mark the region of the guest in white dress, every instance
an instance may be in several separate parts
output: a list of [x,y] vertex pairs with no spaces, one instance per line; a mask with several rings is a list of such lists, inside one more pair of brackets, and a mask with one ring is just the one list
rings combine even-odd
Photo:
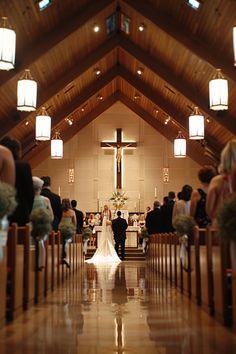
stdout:
[[104,209],[102,213],[103,218],[102,221],[102,230],[101,232],[99,245],[97,249],[92,258],[86,261],[88,263],[92,263],[96,264],[103,263],[103,264],[110,263],[120,263],[121,261],[116,252],[114,247],[113,234],[111,226],[111,213],[110,209],[106,206],[104,206]]

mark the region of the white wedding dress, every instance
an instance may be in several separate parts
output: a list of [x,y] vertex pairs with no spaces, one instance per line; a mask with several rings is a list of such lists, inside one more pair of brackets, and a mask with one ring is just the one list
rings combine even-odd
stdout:
[[112,263],[120,263],[121,261],[117,254],[113,245],[113,234],[112,230],[111,225],[107,225],[108,217],[104,216],[102,224],[102,229],[100,239],[100,244],[93,256],[93,257],[88,260],[85,261],[88,263],[101,264]]

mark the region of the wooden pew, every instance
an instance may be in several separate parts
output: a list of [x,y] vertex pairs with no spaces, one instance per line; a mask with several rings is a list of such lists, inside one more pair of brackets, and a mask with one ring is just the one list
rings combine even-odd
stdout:
[[207,230],[207,242],[209,262],[210,280],[210,286],[212,283],[212,293],[209,294],[212,298],[213,312],[216,319],[226,326],[231,325],[232,319],[232,301],[231,278],[231,272],[227,271],[231,268],[229,252],[229,243],[222,239],[219,234],[217,229],[209,227]]

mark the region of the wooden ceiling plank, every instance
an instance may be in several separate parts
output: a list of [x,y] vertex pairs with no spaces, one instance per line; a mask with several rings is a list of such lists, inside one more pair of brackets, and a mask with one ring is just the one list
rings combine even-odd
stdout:
[[[120,76],[138,91],[145,96],[156,105],[163,111],[172,117],[188,132],[188,121],[186,117],[185,119],[181,113],[162,96],[158,92],[154,90],[142,80],[133,74],[123,67],[120,67],[119,70]],[[206,134],[205,139],[210,148],[215,156],[218,158],[221,150],[219,142],[216,146],[215,139]]]
[[236,134],[236,122],[234,118],[227,113],[225,113],[224,118],[219,117],[216,112],[210,110],[206,104],[206,100],[199,95],[195,95],[192,87],[183,82],[180,77],[175,76],[173,72],[166,66],[161,63],[159,63],[157,58],[151,57],[150,54],[145,51],[136,45],[126,37],[124,35],[120,35],[120,45],[122,49],[138,60],[170,85],[177,91],[184,96],[202,111],[205,115],[210,117],[217,122],[222,126],[235,134]]
[[[64,119],[69,115],[73,113],[78,107],[82,105],[94,95],[98,93],[99,91],[113,80],[115,79],[118,74],[118,67],[114,67],[102,76],[94,81],[90,86],[85,88],[80,94],[79,97],[76,97],[53,116],[52,123],[52,130]],[[23,154],[26,150],[27,152],[27,147],[32,145],[32,143],[35,139],[35,135],[33,131],[33,133],[29,134],[27,138],[22,143]]]
[[146,18],[156,26],[166,33],[200,58],[206,62],[214,68],[221,68],[224,75],[236,82],[236,73],[231,61],[227,60],[224,56],[220,55],[217,49],[210,48],[209,45],[201,40],[196,36],[188,31],[184,30],[175,24],[174,25],[173,19],[170,20],[167,16],[160,12],[151,4],[142,0],[122,0],[127,4],[133,9]]
[[93,17],[94,17],[102,11],[107,7],[114,3],[114,1],[108,0],[103,0],[97,1],[91,0],[89,4],[87,4],[84,10],[80,9],[76,14],[73,14],[71,18],[63,22],[65,23],[60,23],[56,29],[47,35],[46,40],[44,34],[41,39],[36,42],[34,47],[24,51],[24,57],[18,59],[19,65],[15,69],[10,71],[0,79],[0,86],[4,85],[7,82],[12,79],[18,79],[19,75],[25,68],[29,68],[33,63],[37,61],[44,55],[54,47],[64,40],[71,34],[76,31],[81,27],[88,21]]
[[[37,109],[44,105],[50,98],[54,96],[70,83],[81,75],[91,67],[92,67],[102,58],[106,56],[110,52],[117,46],[119,40],[119,36],[113,36],[104,42],[97,48],[93,51],[91,53],[84,61],[84,59],[77,62],[75,66],[63,75],[59,77],[54,81],[52,85],[47,87],[40,90],[38,94],[39,99],[38,100],[38,105]],[[11,129],[16,128],[17,123],[14,119],[10,119],[2,126],[0,134],[0,138],[7,134]],[[24,115],[25,120],[30,117],[31,113]],[[19,126],[21,123],[21,119],[18,124]]]
[[[172,143],[173,143],[173,133],[170,129],[170,128],[164,126],[156,120],[153,120],[153,117],[141,107],[138,105],[133,101],[124,95],[120,93],[120,101],[124,104],[130,109],[144,120],[156,130],[160,133]],[[197,146],[197,143],[193,141],[189,141],[188,143],[187,152],[188,156],[201,165],[209,164],[209,160],[205,155],[199,153],[199,146]],[[216,161],[212,160],[210,162],[213,163]]]
[[[115,92],[115,94],[106,99],[93,110],[81,118],[73,128],[74,129],[68,129],[63,136],[63,142],[65,143],[75,136],[80,130],[95,119],[101,114],[111,107],[119,98],[119,94]],[[39,146],[34,145],[28,152],[25,152],[24,159],[28,161],[33,169],[34,168],[50,156],[50,142],[44,142],[43,145]],[[40,149],[40,154],[39,152]]]

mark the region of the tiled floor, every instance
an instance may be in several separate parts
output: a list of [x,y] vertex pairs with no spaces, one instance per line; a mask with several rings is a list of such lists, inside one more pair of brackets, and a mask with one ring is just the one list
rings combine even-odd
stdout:
[[161,281],[155,275],[145,268],[145,262],[124,262],[115,267],[105,266],[97,268],[93,265],[85,265],[80,276],[75,276],[47,298],[45,303],[31,309],[0,331],[0,354],[10,353],[59,354],[104,354],[109,353],[126,354],[188,354],[192,353],[201,354],[229,354],[236,353],[236,335],[220,325],[181,295],[177,291]]

